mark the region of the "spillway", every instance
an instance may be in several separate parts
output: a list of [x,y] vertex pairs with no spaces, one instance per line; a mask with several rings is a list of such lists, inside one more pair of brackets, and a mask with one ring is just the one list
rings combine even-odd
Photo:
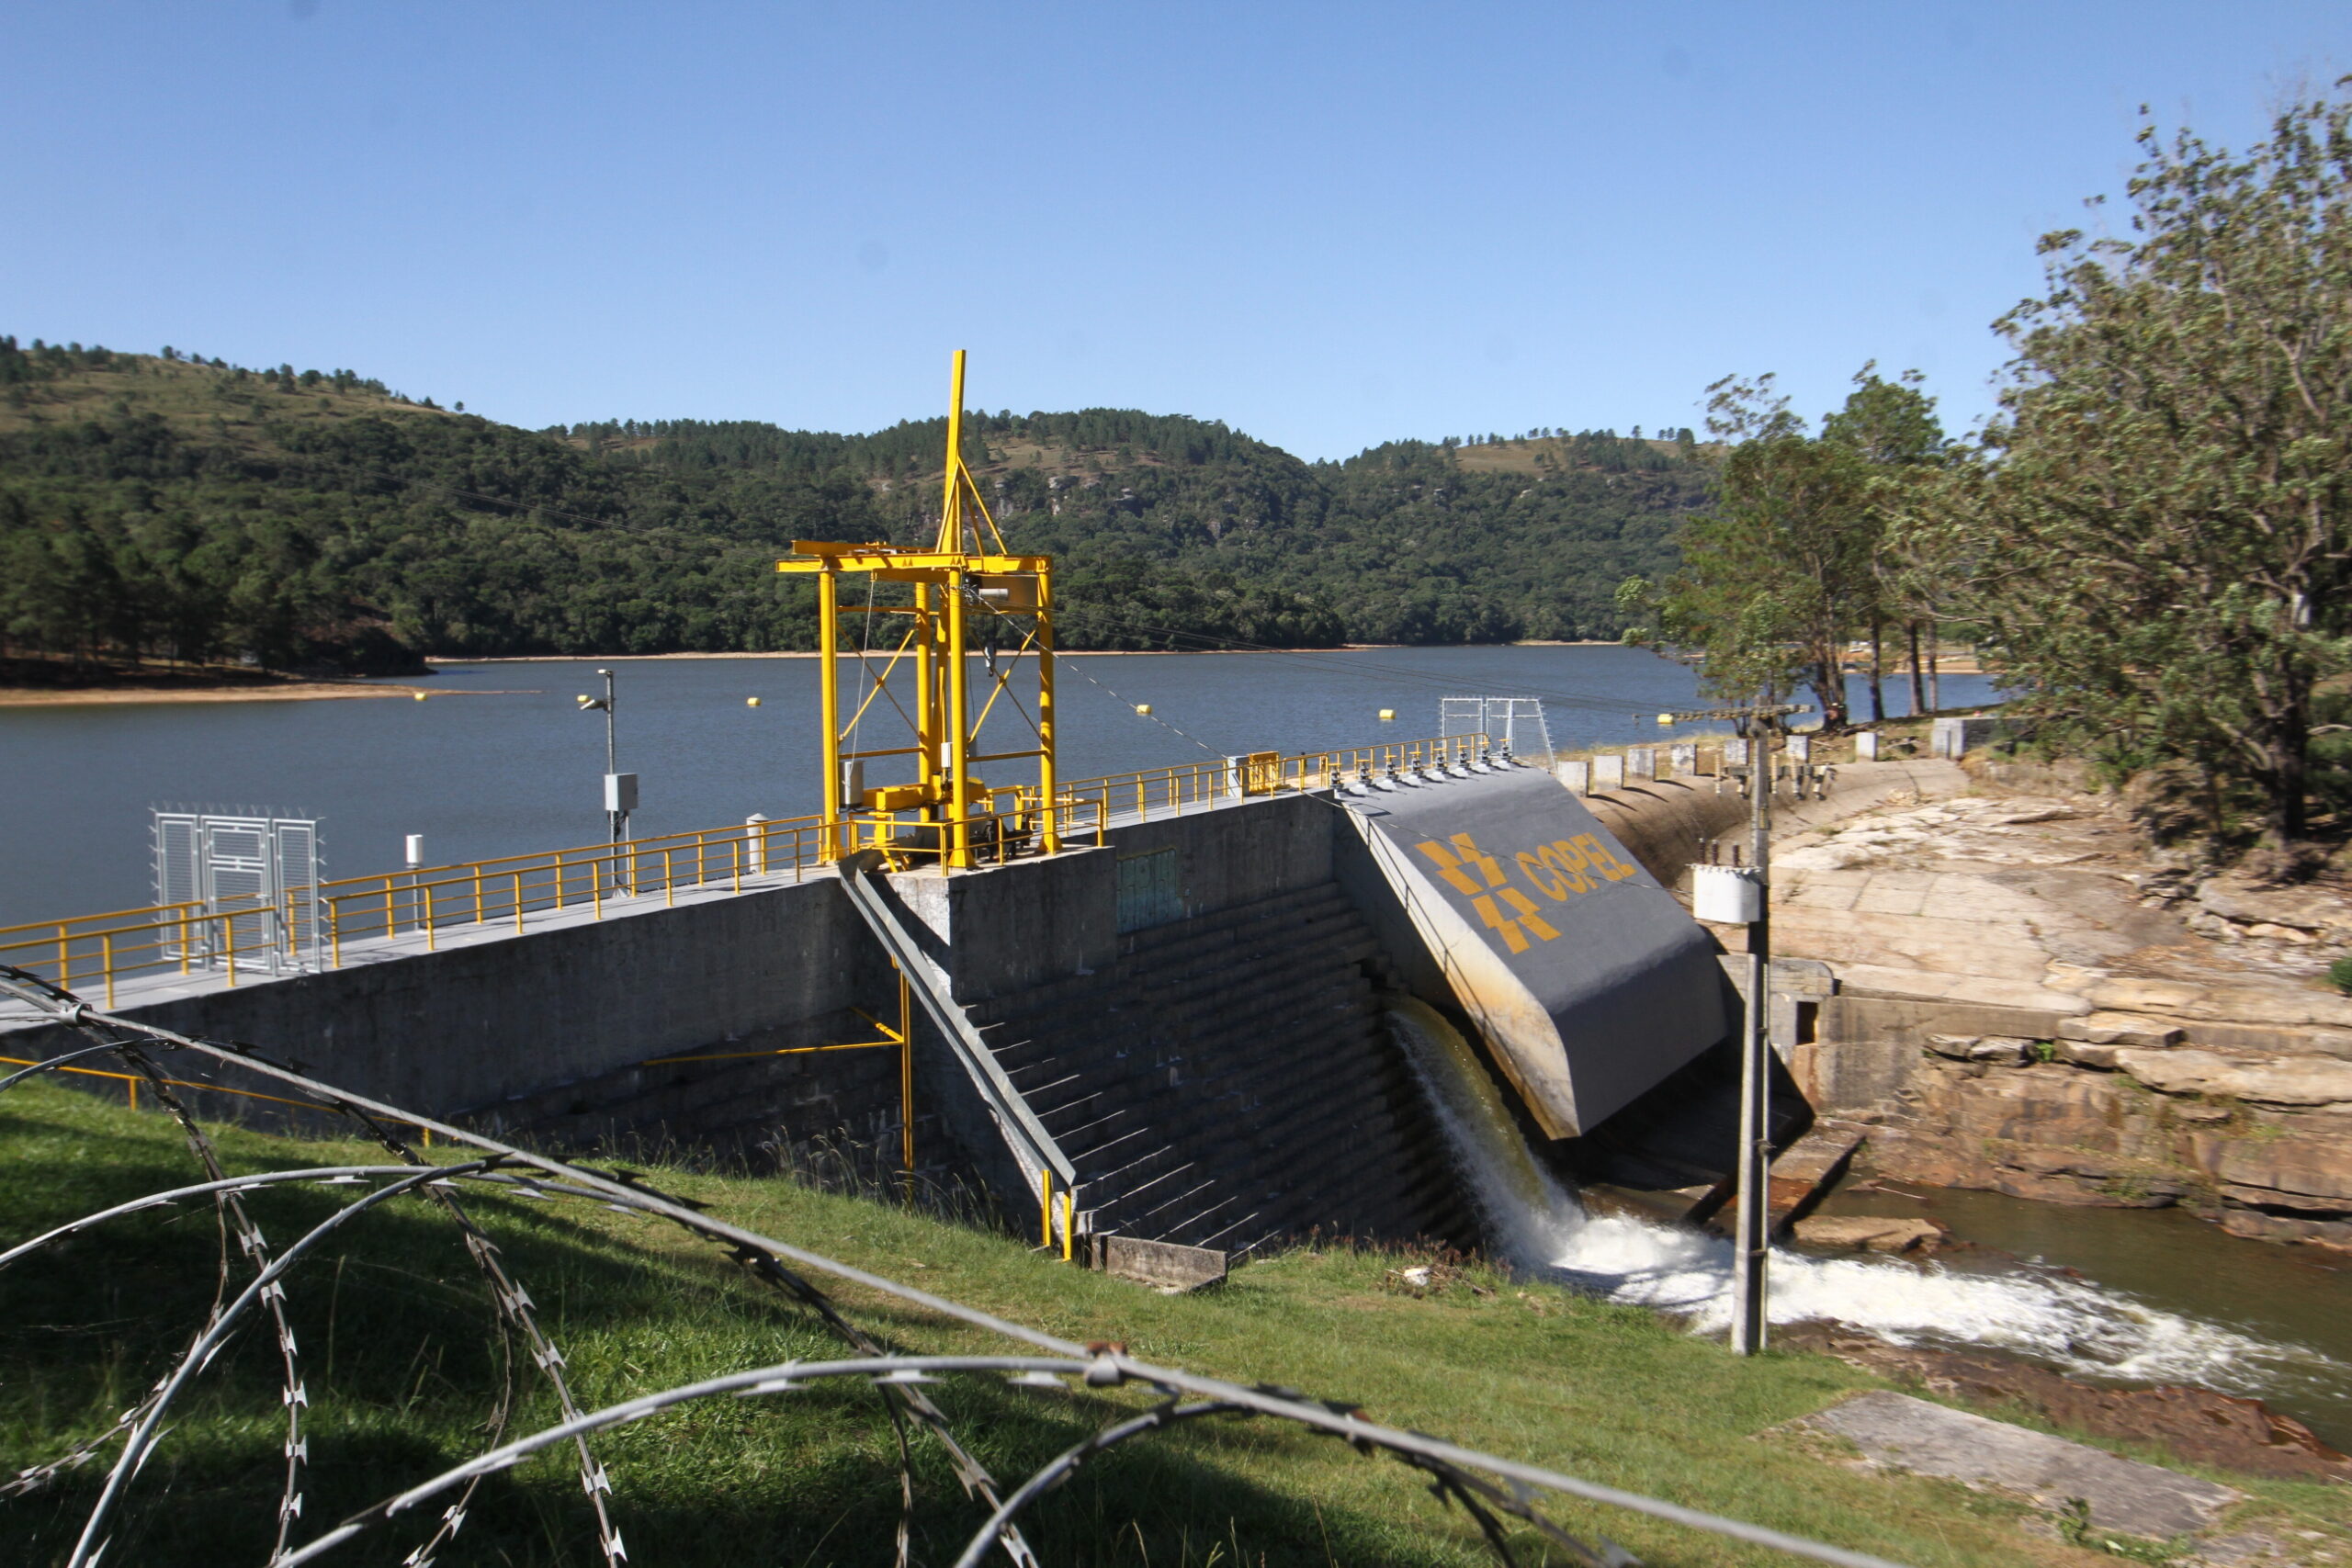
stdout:
[[1544,772],[1507,767],[1487,774],[1425,776],[1406,786],[1344,799],[1345,817],[1374,874],[1358,874],[1354,886],[1419,996],[1445,1000],[1471,1018],[1539,1127],[1553,1139],[1586,1134],[1724,1037],[1733,1019],[1713,939],[1581,803]]
[[[1976,1346],[2023,1355],[2076,1376],[2142,1382],[2188,1382],[2243,1394],[2292,1397],[2315,1380],[2336,1381],[2346,1371],[2319,1352],[2152,1306],[2129,1294],[2064,1272],[2016,1262],[1973,1269],[1880,1258],[1820,1258],[1782,1247],[1770,1255],[1769,1312],[1772,1324],[1834,1321],[1897,1345]],[[1500,1255],[1523,1272],[1623,1303],[1682,1316],[1695,1333],[1722,1333],[1730,1324],[1731,1243],[1711,1233],[1587,1209],[1531,1145],[1476,1048],[1433,1010],[1409,1002],[1391,1010],[1386,1019],[1429,1094],[1453,1164]]]

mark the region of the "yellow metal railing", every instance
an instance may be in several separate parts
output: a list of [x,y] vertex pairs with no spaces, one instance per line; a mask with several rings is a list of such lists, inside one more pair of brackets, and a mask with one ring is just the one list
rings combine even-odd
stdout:
[[[1470,762],[1489,752],[1489,742],[1481,733],[1296,754],[1268,751],[1202,761],[1059,784],[1055,792],[1065,839],[1093,830],[1097,840],[1114,818],[1147,820],[1157,815],[1171,815],[1233,797],[1332,788],[1350,779]],[[1035,790],[1020,790],[1019,812],[1027,815],[1042,814],[1043,803]]]
[[[318,1102],[228,1087],[218,1083],[165,1077],[161,1080],[166,1087],[222,1095],[313,1111],[333,1110]],[[134,1111],[141,1110],[140,1084],[147,1079],[138,1074],[63,1065],[51,1070],[77,1077],[119,1081],[123,1085],[129,1109]],[[419,1127],[424,1146],[433,1146],[432,1126],[390,1116],[382,1118],[394,1123]],[[0,1066],[28,1067],[40,1065],[36,1059],[0,1055]]]
[[107,1006],[113,1007],[118,978],[172,971],[186,975],[198,967],[224,969],[229,985],[237,984],[242,958],[246,970],[267,965],[282,953],[286,911],[256,900],[243,900],[209,912],[201,903],[187,902],[0,928],[0,962],[43,975],[62,988],[103,983]]
[[[222,972],[230,984],[263,966],[275,973],[288,958],[339,968],[348,942],[418,936],[430,951],[445,931],[504,924],[522,931],[529,916],[584,907],[598,919],[607,900],[661,896],[671,904],[681,890],[740,889],[747,878],[804,877],[825,863],[863,849],[881,850],[894,866],[939,863],[944,834],[917,814],[866,812],[833,823],[805,817],[325,882],[280,907],[248,903],[210,909],[191,901],[0,929],[0,961],[39,973],[64,988],[102,984],[110,1007],[118,979],[202,969]],[[1239,796],[1328,789],[1356,777],[1471,762],[1488,750],[1485,736],[1469,735],[1297,754],[1267,751],[1057,784],[1050,807],[1034,785],[988,790],[970,833],[980,864],[1001,863],[1035,851],[1049,817],[1062,842],[1102,844],[1114,820],[1151,820]]]
[[[1113,823],[1180,814],[1238,796],[1330,789],[1348,780],[1469,762],[1489,752],[1487,738],[1475,734],[1294,755],[1267,751],[1057,784],[1050,813],[1058,837],[1066,845],[1091,840],[1100,846]],[[1040,790],[1031,785],[988,790],[983,810],[972,817],[974,858],[980,864],[1001,863],[1026,852],[1038,840],[1049,812]],[[911,807],[903,812],[869,811],[846,816],[838,829],[840,855],[871,848],[882,852],[894,867],[935,863],[942,858],[941,833]]]
[[680,890],[708,889],[722,884],[738,892],[745,879],[789,874],[797,882],[821,862],[822,821],[813,817],[763,822],[322,883],[320,889],[327,964],[340,967],[344,942],[419,934],[431,951],[443,929],[510,922],[519,933],[528,915],[585,906],[600,919],[607,899],[661,895],[671,905]]

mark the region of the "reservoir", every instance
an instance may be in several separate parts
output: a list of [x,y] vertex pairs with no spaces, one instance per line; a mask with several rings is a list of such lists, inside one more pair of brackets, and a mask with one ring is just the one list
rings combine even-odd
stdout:
[[[437,665],[428,701],[392,699],[101,704],[0,708],[0,804],[14,829],[0,845],[0,926],[150,904],[150,807],[246,808],[322,818],[326,875],[344,878],[399,869],[404,835],[422,834],[428,865],[601,842],[604,715],[578,711],[576,694],[602,691],[599,663],[616,671],[618,768],[641,776],[638,838],[815,813],[820,806],[817,660],[786,657],[499,661]],[[1080,780],[1261,750],[1294,752],[1435,736],[1443,695],[1540,696],[1556,747],[1623,746],[1724,728],[1694,725],[1661,731],[1656,713],[1701,702],[1692,671],[1641,649],[1583,645],[1148,655],[1064,655],[1057,659],[1061,775]],[[1989,699],[1984,677],[1945,674],[1946,706]],[[866,672],[843,661],[843,703],[854,703]],[[1905,683],[1888,682],[1891,711],[1905,712]]]

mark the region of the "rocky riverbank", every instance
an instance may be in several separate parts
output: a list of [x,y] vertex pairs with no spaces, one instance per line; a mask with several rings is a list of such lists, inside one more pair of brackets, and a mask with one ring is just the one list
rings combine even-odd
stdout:
[[[2239,874],[2207,875],[2150,846],[2110,797],[2067,789],[2043,773],[2020,788],[1987,769],[1911,768],[1915,787],[1838,819],[1801,824],[1776,846],[1773,931],[1793,1000],[1781,1032],[1784,1053],[1816,1107],[1871,1122],[1866,1168],[1886,1177],[2066,1203],[2190,1207],[2240,1235],[2352,1250],[2352,1002],[2324,984],[2326,964],[2352,948],[2352,890],[2335,874],[2292,888],[2266,888]],[[1736,949],[1744,933],[1719,931]]]

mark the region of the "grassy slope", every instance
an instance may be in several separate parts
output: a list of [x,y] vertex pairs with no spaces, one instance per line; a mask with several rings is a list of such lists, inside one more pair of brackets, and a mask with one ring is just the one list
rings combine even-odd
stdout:
[[[1556,438],[1514,438],[1497,443],[1456,447],[1453,453],[1456,466],[1465,473],[1504,473],[1547,477],[1571,468],[1567,441]],[[1670,457],[1680,449],[1671,441],[1647,440],[1647,446]]]
[[19,398],[0,398],[0,435],[40,424],[63,425],[107,419],[119,406],[135,414],[153,414],[190,434],[209,436],[247,456],[271,456],[277,450],[261,433],[265,423],[331,422],[368,415],[389,418],[447,419],[452,413],[362,389],[338,392],[331,380],[290,393],[278,390],[275,381],[256,375],[239,381],[229,372],[190,363],[128,354],[117,355],[110,368],[72,368],[49,378],[21,385]]
[[[2019,1506],[1936,1482],[1868,1475],[1765,1431],[1872,1382],[1835,1360],[1776,1353],[1745,1364],[1647,1314],[1497,1280],[1497,1293],[1413,1301],[1380,1288],[1395,1259],[1342,1249],[1295,1252],[1250,1266],[1218,1294],[1171,1300],[1034,1257],[1016,1243],[890,1208],[772,1182],[673,1173],[662,1179],[743,1224],[1073,1338],[1120,1337],[1145,1357],[1363,1402],[1375,1417],[1623,1486],[1925,1565],[2089,1562],[2090,1554],[2018,1532]],[[417,1205],[382,1210],[314,1253],[288,1291],[311,1404],[306,1530],[476,1450],[497,1379],[482,1292],[448,1227]],[[1033,1515],[1031,1535],[1054,1563],[1453,1563],[1482,1561],[1474,1532],[1396,1466],[1285,1428],[1229,1424],[1145,1440],[1096,1462]],[[672,1565],[882,1561],[897,1507],[888,1432],[870,1399],[839,1390],[690,1406],[598,1438],[633,1561]],[[584,1404],[747,1365],[843,1353],[807,1319],[739,1280],[713,1251],[649,1222],[594,1207],[478,1199],[476,1206],[565,1354]],[[0,1277],[0,1461],[13,1468],[50,1457],[126,1406],[197,1324],[212,1287],[214,1224],[194,1206],[173,1217],[137,1216]],[[164,1450],[138,1483],[140,1525],[120,1534],[112,1557],[152,1565],[260,1561],[278,1474],[276,1358],[265,1329],[220,1359],[183,1405]],[[0,1101],[0,1231],[10,1240],[139,1192],[191,1180],[191,1163],[171,1123],[33,1084]],[[594,1562],[577,1480],[566,1464],[543,1460],[495,1479],[478,1500],[448,1563]],[[1080,1436],[1105,1401],[955,1382],[933,1391],[967,1438],[1001,1476],[1019,1472]],[[0,1505],[0,1561],[57,1562],[101,1479],[92,1465],[43,1495]],[[1781,1562],[1624,1514],[1566,1507],[1568,1529],[1613,1536],[1654,1565]],[[977,1518],[932,1450],[920,1452],[919,1561],[944,1562]],[[836,1294],[869,1329],[912,1348],[1003,1349],[982,1336],[845,1288]],[[379,1159],[372,1148],[226,1134],[232,1169]],[[280,1191],[248,1200],[279,1245],[328,1212],[323,1193]],[[2263,1511],[2343,1521],[2343,1503],[2322,1487],[2256,1483]],[[332,1560],[390,1563],[423,1537],[406,1523]],[[526,1384],[525,1419],[548,1419],[549,1399]]]

